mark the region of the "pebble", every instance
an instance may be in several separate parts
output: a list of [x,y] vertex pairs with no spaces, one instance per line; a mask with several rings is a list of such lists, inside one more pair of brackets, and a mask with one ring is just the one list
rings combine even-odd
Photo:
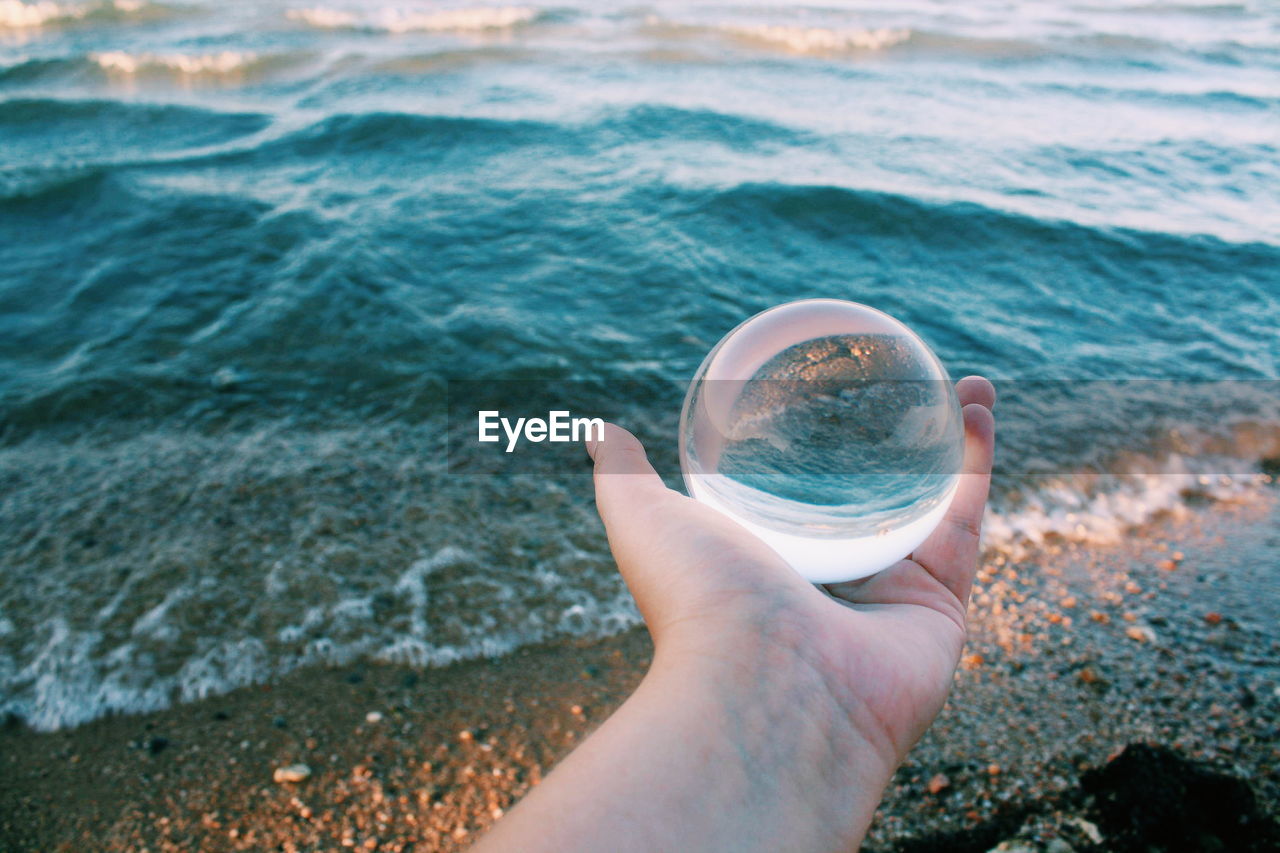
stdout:
[[1002,842],[992,849],[987,853],[1038,853],[1037,848],[1028,842],[1011,840]]
[[368,712],[365,718],[367,723],[374,724],[381,722],[383,718],[383,716],[381,712],[374,710]]
[[1131,626],[1126,629],[1126,636],[1138,642],[1149,643],[1155,643],[1157,639],[1155,632],[1151,628],[1144,626]]
[[1075,817],[1069,821],[1081,830],[1089,839],[1094,844],[1101,844],[1103,841],[1103,837],[1098,827],[1093,823],[1083,818]]
[[305,764],[295,764],[276,768],[273,774],[273,780],[277,783],[296,783],[304,781],[311,775],[311,769]]
[[939,773],[933,776],[927,784],[927,788],[930,794],[936,795],[945,789],[950,786],[950,780],[945,774]]
[[1091,668],[1086,667],[1077,673],[1079,680],[1086,684],[1092,684],[1097,683],[1102,680],[1096,671]]
[[1223,618],[1221,614],[1217,612],[1209,612],[1204,615],[1204,621],[1210,625],[1217,625],[1222,622]]

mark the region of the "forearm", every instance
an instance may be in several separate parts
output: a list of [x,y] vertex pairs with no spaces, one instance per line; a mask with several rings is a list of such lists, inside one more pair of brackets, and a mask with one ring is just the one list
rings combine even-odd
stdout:
[[894,767],[855,730],[846,711],[827,690],[817,672],[790,654],[763,649],[745,665],[702,655],[660,655],[636,692],[480,843],[480,850],[817,850],[853,850],[861,839]]

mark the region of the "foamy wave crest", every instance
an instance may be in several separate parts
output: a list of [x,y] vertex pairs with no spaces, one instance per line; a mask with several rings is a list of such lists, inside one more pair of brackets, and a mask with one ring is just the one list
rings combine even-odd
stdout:
[[[423,431],[399,426],[308,433],[277,424],[221,436],[158,432],[121,440],[43,441],[0,449],[0,480],[6,483],[0,514],[0,718],[11,713],[39,731],[74,726],[110,713],[146,712],[277,678],[303,666],[342,666],[357,660],[378,660],[425,667],[502,654],[525,645],[571,636],[602,636],[638,623],[639,616],[612,562],[591,506],[543,475],[517,476],[511,483],[447,476],[442,464],[423,452]],[[483,535],[473,534],[476,507],[497,507],[510,494],[533,495],[543,508],[536,515],[495,511]],[[68,529],[90,530],[73,548],[45,549],[45,535],[65,544]],[[248,498],[256,507],[241,521],[233,506]],[[77,585],[71,578],[89,576],[101,581]],[[191,501],[193,470],[200,498]]]
[[120,51],[90,54],[90,59],[106,72],[130,75],[152,69],[175,72],[186,75],[208,75],[229,74],[242,71],[259,59],[258,55],[250,52],[224,51],[218,53],[193,55],[183,54],[156,54],[150,53],[132,54]]
[[35,28],[62,23],[72,22],[104,14],[109,15],[115,13],[130,15],[143,11],[148,5],[140,0],[117,0],[113,2],[76,5],[55,3],[47,0],[32,3],[19,0],[0,0],[0,28],[16,29]]
[[373,29],[391,33],[422,32],[479,32],[510,29],[533,22],[539,15],[538,10],[527,7],[475,7],[425,12],[414,12],[386,9],[369,16],[359,15],[350,11],[324,8],[291,9],[287,13],[288,18],[312,27],[324,29]]
[[[434,634],[441,628],[428,617],[430,579],[441,571],[473,564],[476,555],[451,545],[410,565],[388,589],[339,599],[330,604],[307,609],[278,629],[274,638],[198,636],[192,639],[196,648],[175,674],[157,674],[150,644],[179,642],[185,635],[171,613],[194,595],[191,589],[175,588],[161,603],[134,621],[127,641],[114,646],[100,630],[75,629],[61,618],[45,623],[35,656],[23,666],[0,654],[0,683],[11,695],[0,703],[0,714],[14,714],[38,732],[76,726],[111,713],[143,713],[219,695],[244,686],[267,682],[306,666],[342,666],[362,658],[420,667],[443,666],[469,659],[498,656],[554,636],[600,636],[614,634],[639,623],[639,616],[624,593],[602,603],[584,592],[572,593],[577,600],[560,609],[558,618],[539,629],[495,623],[482,632],[472,632],[459,642],[441,642]],[[388,600],[402,602],[404,612],[393,617],[390,624],[378,623]],[[0,618],[0,636],[15,631],[11,622]],[[295,654],[281,655],[281,644],[300,649]]]
[[1190,511],[1189,500],[1237,501],[1255,498],[1273,478],[1256,470],[1256,463],[1245,459],[1190,457],[1175,454],[1137,474],[1079,474],[1054,479],[1003,506],[989,510],[983,523],[983,547],[1018,557],[1052,540],[1099,545],[1115,544],[1133,531],[1163,515],[1184,516]]
[[772,25],[730,26],[722,29],[730,35],[743,40],[761,43],[798,53],[833,53],[853,51],[878,51],[903,43],[911,38],[911,30],[903,28],[833,28]]

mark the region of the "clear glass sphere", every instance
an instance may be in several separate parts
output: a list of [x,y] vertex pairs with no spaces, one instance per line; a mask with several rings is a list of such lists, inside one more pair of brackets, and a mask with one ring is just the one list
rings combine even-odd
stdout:
[[729,516],[771,546],[803,576],[814,582],[827,583],[863,577],[884,569],[912,552],[938,526],[958,487],[963,449],[963,422],[958,400],[946,371],[928,346],[901,322],[873,308],[841,300],[815,299],[783,304],[752,317],[727,334],[705,358],[688,389],[681,417],[680,460],[689,495]]

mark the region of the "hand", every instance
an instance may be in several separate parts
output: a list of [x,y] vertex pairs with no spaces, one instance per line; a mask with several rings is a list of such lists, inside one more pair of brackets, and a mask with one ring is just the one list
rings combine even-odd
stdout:
[[609,424],[603,441],[587,447],[594,459],[597,504],[616,560],[654,639],[655,661],[697,657],[745,670],[748,679],[767,674],[750,672],[761,665],[776,666],[781,662],[811,668],[847,715],[856,732],[876,749],[892,772],[941,709],[966,637],[965,612],[978,556],[979,532],[989,485],[994,443],[994,387],[983,377],[967,377],[956,384],[966,426],[962,484],[941,526],[908,558],[865,580],[816,587],[803,580],[771,549],[727,517],[666,487],[649,464],[640,443],[623,429]]
[[965,610],[978,552],[978,533],[989,483],[994,437],[994,388],[983,378],[970,377],[957,384],[965,421],[964,471],[960,488],[941,527],[908,559],[865,581],[814,588],[773,551],[726,516],[664,487],[634,436],[611,424],[589,451],[594,458],[597,502],[614,556],[655,640],[654,661],[635,693],[487,835],[477,849],[534,851],[609,850],[835,851],[857,848],[893,771],[942,706],[965,638]]

